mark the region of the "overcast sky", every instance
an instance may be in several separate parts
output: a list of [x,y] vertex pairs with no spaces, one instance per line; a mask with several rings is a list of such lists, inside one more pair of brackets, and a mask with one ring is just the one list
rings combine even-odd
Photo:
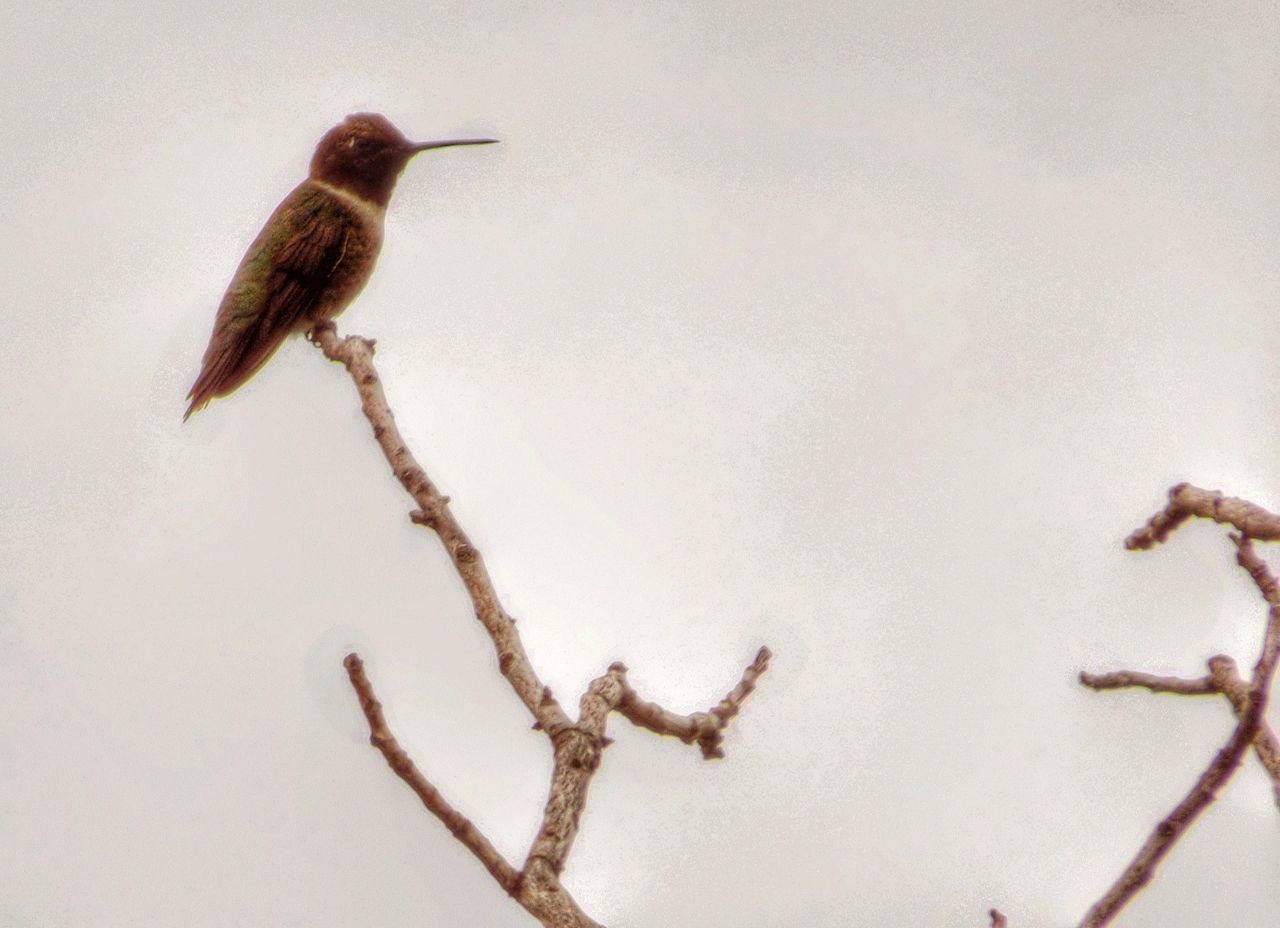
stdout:
[[[302,177],[319,135],[351,111],[379,110],[415,139],[492,133],[502,145],[427,153],[408,166],[393,200],[379,270],[339,327],[379,339],[378,362],[401,428],[482,551],[539,670],[566,704],[616,658],[645,695],[683,712],[712,705],[762,642],[777,658],[716,763],[617,721],[565,879],[587,912],[610,927],[979,926],[995,904],[1020,928],[1074,925],[1230,733],[1227,703],[1082,691],[1077,671],[1126,667],[1198,677],[1214,652],[1254,662],[1264,614],[1220,527],[1196,524],[1146,555],[1120,547],[1181,479],[1280,507],[1280,15],[1272,3],[512,3],[124,2],[8,4],[0,11],[0,239],[4,359],[0,364],[0,678],[0,924],[3,928],[532,925],[371,750],[339,659],[358,646],[397,734],[432,780],[515,862],[522,859],[540,816],[551,756],[509,688],[449,566],[376,451],[347,376],[301,340],[290,342],[247,388],[180,422],[219,299],[261,221]],[[1120,926],[1271,925],[1280,906],[1280,815],[1252,758]]]

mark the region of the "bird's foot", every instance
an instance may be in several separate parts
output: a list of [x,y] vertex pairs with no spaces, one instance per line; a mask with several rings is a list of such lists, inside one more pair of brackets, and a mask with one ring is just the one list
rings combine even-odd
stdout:
[[321,335],[326,332],[336,332],[336,326],[332,321],[326,320],[322,320],[310,328],[305,336],[310,343],[317,344]]

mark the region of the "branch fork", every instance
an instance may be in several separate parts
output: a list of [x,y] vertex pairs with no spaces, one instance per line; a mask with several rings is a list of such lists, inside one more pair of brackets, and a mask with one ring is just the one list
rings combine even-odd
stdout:
[[533,728],[548,735],[555,763],[542,821],[521,869],[515,869],[468,818],[453,808],[405,752],[389,729],[360,656],[350,653],[343,662],[370,729],[370,741],[395,773],[416,793],[426,807],[483,864],[503,890],[548,928],[601,928],[577,906],[559,879],[577,834],[590,783],[611,740],[605,735],[608,718],[615,711],[637,726],[699,746],[704,759],[723,757],[723,734],[768,668],[771,652],[762,646],[734,688],[712,709],[683,716],[641,698],[627,681],[625,665],[616,662],[590,683],[580,700],[577,719],[573,721],[533,668],[513,620],[499,600],[482,557],[449,510],[449,498],[440,493],[406,445],[396,425],[373,361],[375,341],[355,336],[340,338],[331,322],[315,327],[308,336],[330,360],[343,364],[355,383],[364,413],[394,475],[418,506],[409,514],[412,521],[435,532],[470,597],[476,615],[494,644],[499,670],[533,718]]
[[[1156,693],[1190,696],[1222,695],[1229,702],[1237,721],[1233,731],[1182,800],[1154,829],[1122,874],[1086,914],[1079,928],[1104,928],[1155,876],[1157,866],[1214,800],[1251,748],[1275,784],[1277,800],[1280,804],[1280,743],[1264,718],[1280,652],[1280,582],[1254,548],[1254,540],[1280,540],[1280,517],[1250,502],[1182,483],[1170,488],[1168,505],[1127,538],[1124,545],[1131,550],[1147,550],[1167,540],[1170,534],[1190,518],[1206,518],[1236,529],[1228,536],[1235,547],[1236,561],[1249,575],[1268,607],[1259,657],[1248,680],[1242,679],[1235,660],[1222,654],[1208,659],[1206,675],[1198,678],[1169,677],[1128,670],[1098,674],[1083,672],[1078,677],[1083,686],[1099,691],[1138,687]],[[1005,928],[1008,920],[994,908],[990,913],[992,928]]]

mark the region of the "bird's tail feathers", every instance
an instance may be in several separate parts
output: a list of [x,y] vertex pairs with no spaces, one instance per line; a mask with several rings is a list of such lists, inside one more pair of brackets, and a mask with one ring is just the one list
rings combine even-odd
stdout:
[[252,345],[246,350],[228,349],[215,358],[206,357],[202,370],[187,396],[192,402],[183,417],[184,423],[194,413],[205,407],[212,399],[226,396],[246,383],[270,358],[279,346],[278,342]]

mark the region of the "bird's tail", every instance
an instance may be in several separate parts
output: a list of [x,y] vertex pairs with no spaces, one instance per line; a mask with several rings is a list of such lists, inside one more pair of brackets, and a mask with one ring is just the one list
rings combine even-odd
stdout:
[[191,402],[183,418],[184,423],[194,413],[205,407],[212,399],[228,395],[246,383],[271,358],[281,342],[250,344],[247,348],[231,345],[215,354],[211,349],[204,359],[201,371],[187,396]]

